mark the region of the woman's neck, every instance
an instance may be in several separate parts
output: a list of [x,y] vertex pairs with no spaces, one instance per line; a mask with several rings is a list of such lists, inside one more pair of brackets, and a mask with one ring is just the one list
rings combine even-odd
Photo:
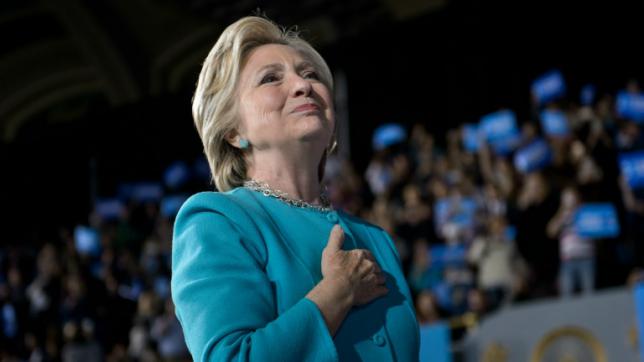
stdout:
[[318,177],[318,166],[320,158],[315,159],[307,155],[298,155],[301,157],[291,157],[275,154],[260,153],[253,155],[253,160],[249,163],[248,178],[260,182],[268,184],[270,188],[279,190],[285,192],[292,198],[315,204],[321,202],[320,198],[321,186]]

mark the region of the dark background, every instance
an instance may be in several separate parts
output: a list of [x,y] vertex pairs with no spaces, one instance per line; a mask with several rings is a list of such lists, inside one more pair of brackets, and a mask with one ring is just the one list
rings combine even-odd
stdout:
[[[422,123],[437,136],[463,122],[476,122],[481,115],[506,106],[516,111],[520,121],[529,119],[529,89],[532,79],[553,68],[561,69],[566,79],[570,99],[578,99],[579,89],[586,83],[596,84],[600,95],[622,89],[629,79],[644,80],[643,44],[644,2],[567,3],[560,1],[393,1],[336,0],[276,1],[86,1],[3,1],[0,7],[0,205],[4,242],[17,243],[35,241],[63,226],[86,222],[92,195],[112,196],[121,181],[157,179],[172,160],[193,160],[201,154],[201,144],[192,123],[190,101],[201,62],[223,28],[240,17],[253,14],[258,9],[283,26],[299,25],[336,73],[343,72],[347,77],[351,160],[361,172],[371,156],[371,132],[384,122]],[[89,180],[95,175],[95,189]]]

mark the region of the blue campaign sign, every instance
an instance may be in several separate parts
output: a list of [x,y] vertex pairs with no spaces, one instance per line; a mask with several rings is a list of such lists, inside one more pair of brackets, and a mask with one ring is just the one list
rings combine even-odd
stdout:
[[190,171],[186,163],[181,161],[177,161],[169,166],[165,171],[163,176],[164,182],[167,187],[171,189],[176,189],[182,186],[189,180],[190,176]]
[[564,78],[561,72],[557,70],[553,70],[542,75],[532,83],[531,90],[538,104],[544,104],[559,98],[566,94],[566,86]]
[[95,229],[78,225],[74,230],[74,244],[77,251],[81,254],[93,256],[97,256],[100,255],[101,249],[99,233]]
[[94,207],[94,211],[104,220],[116,220],[120,218],[124,213],[125,207],[121,200],[117,199],[100,199],[96,201]]
[[431,247],[430,250],[433,265],[438,268],[442,268],[446,266],[464,266],[466,262],[467,249],[465,245],[460,245],[459,244],[450,246],[446,245],[436,245]]
[[566,116],[562,111],[556,110],[544,110],[540,116],[542,129],[546,135],[556,137],[565,137],[569,135],[570,131],[568,120]]
[[521,173],[527,173],[541,169],[549,165],[552,159],[552,153],[548,144],[542,139],[538,139],[517,151],[514,156],[514,165]]
[[618,156],[621,171],[626,180],[631,188],[635,189],[644,186],[644,151],[634,151],[636,152],[623,153]]
[[503,155],[510,153],[519,144],[521,136],[517,126],[516,115],[511,110],[504,110],[485,115],[480,120],[480,125],[481,131],[485,139],[496,153]]
[[451,362],[450,331],[448,324],[442,323],[434,323],[420,326],[420,349],[419,362]]
[[163,217],[170,218],[175,217],[177,213],[181,207],[188,197],[187,195],[171,195],[163,198],[161,201],[160,210]]
[[407,138],[407,134],[405,129],[402,125],[395,123],[390,123],[379,126],[376,130],[375,129],[372,140],[373,148],[377,150],[381,150],[389,146],[402,142]]
[[446,198],[442,198],[436,201],[434,205],[434,221],[436,225],[442,225],[449,222],[457,224],[464,227],[472,227],[477,206],[476,201],[472,198],[456,198],[448,197]]
[[580,100],[581,104],[585,106],[590,105],[594,102],[596,94],[596,88],[593,84],[588,84],[583,87],[582,88],[580,92]]
[[464,124],[462,134],[462,139],[463,145],[465,150],[469,152],[474,152],[478,151],[480,147],[481,137],[481,133],[477,124]]
[[644,121],[644,93],[633,93],[622,91],[618,93],[616,100],[616,110],[619,116],[628,119],[635,121],[639,123]]
[[577,234],[583,237],[592,238],[608,238],[618,236],[620,232],[620,227],[615,208],[611,203],[594,203],[592,204],[584,204],[579,207],[575,214],[574,223]]
[[512,226],[507,226],[505,229],[504,235],[507,240],[511,241],[515,241],[516,240],[517,230],[516,232],[516,227]]

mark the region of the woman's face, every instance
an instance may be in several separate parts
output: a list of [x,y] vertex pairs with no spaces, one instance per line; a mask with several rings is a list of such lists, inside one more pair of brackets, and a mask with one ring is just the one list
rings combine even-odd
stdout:
[[331,92],[320,79],[320,73],[308,59],[291,47],[278,44],[268,44],[256,48],[251,51],[240,75],[240,82],[238,88],[240,120],[239,132],[256,149],[266,149],[292,146],[298,143],[304,142],[317,144],[322,150],[329,144],[335,123]]
[[578,202],[578,197],[576,193],[573,189],[567,188],[562,192],[561,197],[561,201],[562,205],[566,208],[571,209],[577,206]]

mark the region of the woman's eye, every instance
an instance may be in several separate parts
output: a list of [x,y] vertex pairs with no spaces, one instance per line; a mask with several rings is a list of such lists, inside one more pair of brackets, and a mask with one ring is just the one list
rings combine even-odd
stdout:
[[260,84],[262,84],[274,82],[278,80],[278,77],[274,74],[270,73],[266,75],[261,79]]
[[317,72],[312,71],[304,74],[305,79],[306,78],[309,78],[319,80],[319,76],[318,76]]

